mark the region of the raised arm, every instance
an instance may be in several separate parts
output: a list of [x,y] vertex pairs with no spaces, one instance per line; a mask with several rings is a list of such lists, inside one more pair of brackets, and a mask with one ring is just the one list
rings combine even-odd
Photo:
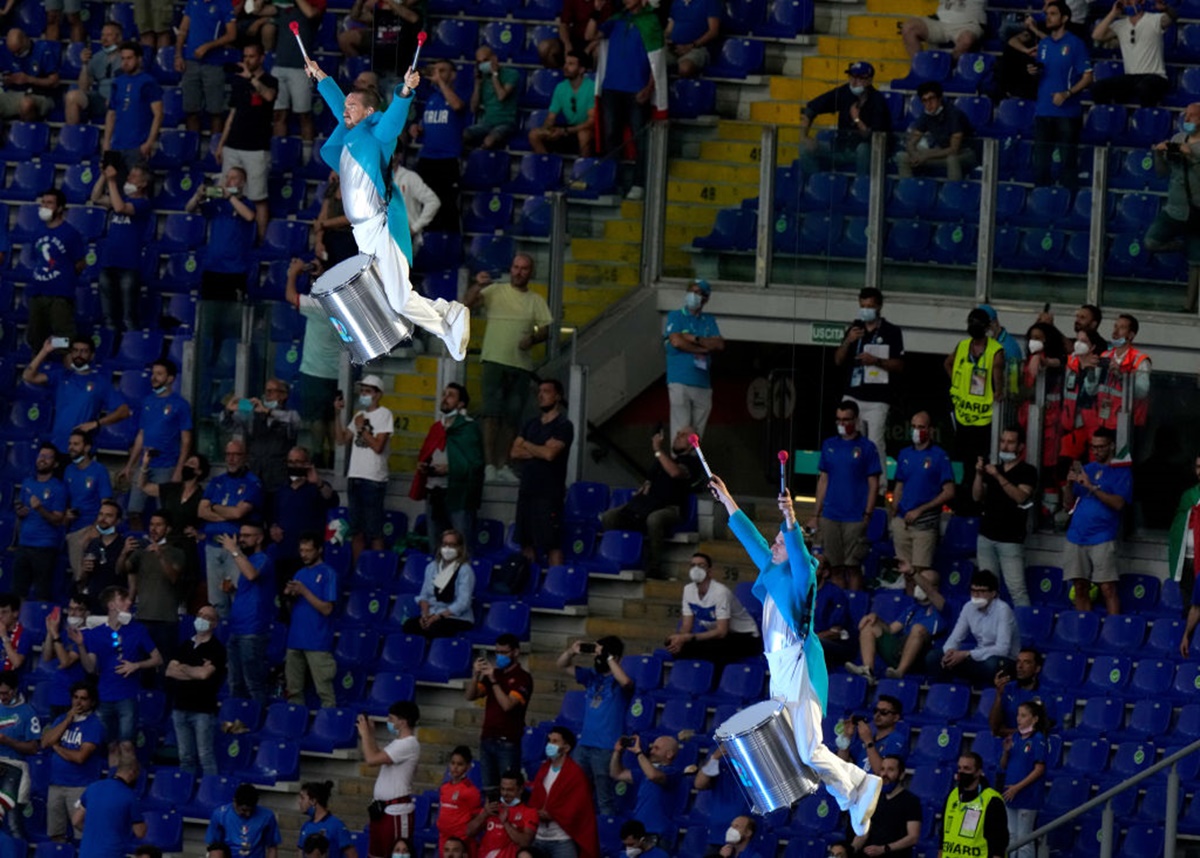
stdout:
[[406,74],[404,84],[396,88],[394,98],[384,113],[380,122],[374,126],[372,134],[378,139],[385,142],[394,142],[403,131],[408,119],[411,103],[420,80],[419,72],[410,71]]

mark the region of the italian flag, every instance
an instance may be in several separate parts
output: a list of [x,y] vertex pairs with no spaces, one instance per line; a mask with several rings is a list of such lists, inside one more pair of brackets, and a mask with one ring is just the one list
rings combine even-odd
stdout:
[[[622,12],[615,18],[628,18],[638,30],[647,53],[654,86],[652,101],[654,109],[653,120],[665,120],[668,116],[668,104],[669,96],[664,33],[655,12],[648,6],[631,17]],[[602,39],[599,43],[595,80],[595,94],[598,99],[603,87],[607,63],[608,39]],[[624,20],[618,20],[617,27],[625,24]]]

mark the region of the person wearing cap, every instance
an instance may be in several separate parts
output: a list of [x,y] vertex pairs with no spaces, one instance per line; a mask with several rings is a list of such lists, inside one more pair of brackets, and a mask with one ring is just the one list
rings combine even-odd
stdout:
[[[873,86],[875,69],[869,62],[859,61],[847,67],[848,82],[809,101],[801,111],[800,124],[803,143],[801,153],[801,167],[807,176],[830,166],[836,167],[853,163],[858,174],[865,175],[870,172],[871,136],[873,132],[891,133],[891,114],[886,99]],[[826,153],[818,152],[816,141],[807,139],[813,121],[818,115],[837,114],[837,130],[831,150]]]
[[989,318],[988,335],[1003,347],[1006,360],[1021,363],[1024,359],[1024,354],[1020,344],[999,322],[997,310],[989,304],[980,304],[977,308]]
[[930,166],[944,167],[947,177],[952,181],[961,181],[965,172],[969,172],[976,163],[975,151],[967,141],[973,131],[965,115],[954,106],[945,104],[943,86],[935,81],[927,81],[918,87],[917,94],[923,108],[922,112],[909,128],[904,150],[895,157],[901,178],[911,177],[916,169],[923,172]]
[[972,51],[982,36],[986,20],[986,0],[939,0],[936,12],[933,16],[909,18],[900,24],[900,33],[908,54],[911,58],[922,51],[922,43],[927,43],[931,46],[952,46],[952,57],[955,61],[963,54]]
[[[348,471],[348,491],[349,525],[353,540],[353,555],[355,560],[367,544],[374,550],[383,550],[384,503],[388,477],[388,443],[394,427],[393,414],[389,409],[379,406],[384,383],[374,374],[364,376],[358,384],[357,410],[349,424],[337,426],[337,442],[342,445],[353,440]],[[340,401],[334,404],[339,414],[343,407]]]
[[698,437],[703,437],[712,408],[711,362],[713,353],[724,350],[725,345],[715,317],[702,312],[711,295],[711,286],[706,280],[698,279],[688,284],[682,308],[671,312],[667,317],[664,336],[666,355],[667,382],[670,407],[670,431],[672,438],[685,426],[693,426]]
[[974,501],[969,498],[977,463],[981,458],[989,456],[991,444],[991,428],[996,403],[1005,398],[1005,365],[1004,350],[1000,343],[989,337],[990,317],[983,309],[975,308],[967,316],[967,338],[960,341],[944,361],[944,368],[950,379],[950,397],[953,405],[955,425],[955,459],[963,463],[963,480],[960,488],[957,512],[962,513],[962,507],[974,507]]

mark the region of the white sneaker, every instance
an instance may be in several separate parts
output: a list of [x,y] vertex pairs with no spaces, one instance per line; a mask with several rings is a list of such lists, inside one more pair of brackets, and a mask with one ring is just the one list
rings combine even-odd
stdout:
[[625,199],[629,201],[638,201],[643,200],[645,195],[644,188],[641,186],[633,185],[629,190],[626,195]]
[[496,470],[495,477],[495,482],[515,484],[519,482],[519,478],[513,470],[509,466],[505,465]]
[[846,662],[844,665],[847,671],[853,674],[867,678],[870,683],[874,682],[873,672],[871,668],[851,662]]
[[449,330],[443,340],[452,358],[456,361],[464,361],[470,337],[470,310],[459,302],[452,302],[444,318]]
[[497,478],[497,470],[495,466],[491,464],[487,464],[485,467],[485,482],[495,482]]
[[848,809],[853,830],[857,836],[866,836],[869,830],[871,818],[875,810],[881,792],[882,780],[877,775],[869,774],[864,779],[856,790],[851,805]]

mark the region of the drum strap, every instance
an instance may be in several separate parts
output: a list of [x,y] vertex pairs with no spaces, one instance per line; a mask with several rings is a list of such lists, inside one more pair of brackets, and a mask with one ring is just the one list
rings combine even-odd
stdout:
[[796,630],[798,637],[802,640],[806,639],[811,630],[813,615],[814,603],[816,588],[811,585],[805,600],[800,627]]

